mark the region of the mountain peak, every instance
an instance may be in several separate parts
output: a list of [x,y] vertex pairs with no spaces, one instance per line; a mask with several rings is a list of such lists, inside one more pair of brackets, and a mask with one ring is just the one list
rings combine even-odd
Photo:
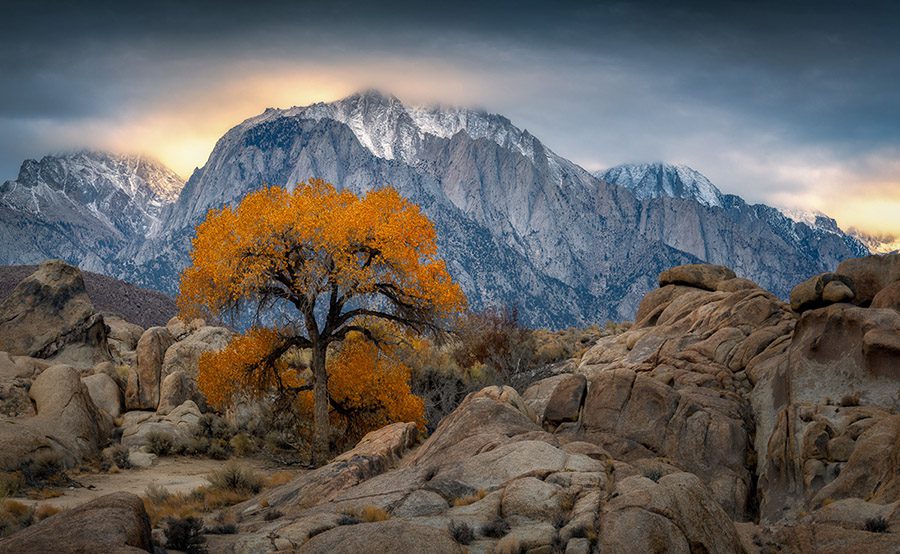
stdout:
[[595,174],[599,178],[609,183],[625,187],[632,191],[639,200],[664,197],[692,199],[707,206],[722,206],[722,193],[708,178],[698,171],[686,165],[661,162],[622,164]]

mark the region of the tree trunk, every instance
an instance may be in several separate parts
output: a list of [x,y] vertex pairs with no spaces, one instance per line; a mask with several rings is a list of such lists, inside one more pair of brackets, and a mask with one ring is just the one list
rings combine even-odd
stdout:
[[312,460],[314,464],[319,465],[324,464],[327,460],[329,449],[329,427],[327,382],[328,378],[326,370],[326,349],[315,344],[313,348],[312,369],[314,380],[314,428],[312,450]]

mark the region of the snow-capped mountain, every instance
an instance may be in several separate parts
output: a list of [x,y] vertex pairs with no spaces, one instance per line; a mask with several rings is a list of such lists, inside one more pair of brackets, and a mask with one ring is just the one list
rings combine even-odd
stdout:
[[692,199],[706,206],[722,206],[722,192],[698,171],[685,165],[674,165],[659,163],[623,164],[594,174],[598,177],[609,183],[626,187],[640,200],[663,197]]
[[848,233],[862,243],[874,254],[883,254],[900,252],[900,238],[889,234],[876,234],[866,233],[854,228],[849,228]]
[[17,179],[0,184],[0,210],[3,216],[0,226],[0,234],[3,238],[0,248],[0,263],[30,263],[53,257],[62,257],[78,263],[87,269],[101,271],[118,268],[119,263],[116,259],[122,249],[135,241],[141,241],[161,229],[160,215],[164,207],[176,200],[184,183],[178,175],[154,160],[139,156],[126,156],[100,152],[83,151],[23,162]]
[[[265,184],[293,185],[316,176],[358,193],[389,184],[421,206],[437,227],[439,249],[475,309],[491,306],[517,306],[525,324],[556,327],[632,317],[642,296],[655,286],[658,273],[669,266],[703,260],[727,265],[784,297],[792,284],[815,273],[832,269],[839,260],[865,252],[859,242],[842,234],[827,233],[793,221],[772,207],[747,204],[737,197],[722,194],[706,178],[690,168],[661,166],[619,171],[616,185],[598,178],[548,149],[535,137],[500,115],[469,109],[407,106],[394,97],[370,91],[333,102],[286,109],[270,109],[231,128],[217,143],[205,165],[194,172],[175,202],[166,204],[156,216],[159,223],[123,239],[116,225],[102,225],[84,201],[76,204],[69,222],[88,221],[95,232],[72,242],[80,248],[71,256],[56,254],[80,262],[83,250],[99,251],[106,273],[175,294],[180,271],[187,263],[193,230],[210,209],[233,204]],[[20,194],[16,207],[20,212],[27,208],[28,198]]]

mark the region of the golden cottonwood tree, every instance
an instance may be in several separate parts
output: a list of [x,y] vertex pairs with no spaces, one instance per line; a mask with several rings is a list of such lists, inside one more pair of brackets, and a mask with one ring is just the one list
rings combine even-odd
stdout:
[[[255,329],[235,340],[224,355],[234,370],[222,369],[224,364],[207,362],[221,369],[218,376],[207,374],[200,381],[205,394],[215,403],[230,387],[223,380],[260,390],[274,388],[286,393],[312,387],[315,459],[321,462],[327,448],[329,407],[342,401],[329,396],[326,362],[330,345],[343,341],[353,334],[380,344],[372,324],[379,321],[420,333],[440,333],[446,319],[465,308],[466,299],[437,254],[434,226],[418,207],[387,186],[359,197],[348,191],[339,191],[323,180],[313,179],[290,191],[274,186],[251,193],[236,207],[210,211],[198,228],[191,255],[192,265],[182,273],[179,306],[184,316],[238,313],[249,308],[261,313],[282,303],[290,307],[294,317],[280,323],[277,329]],[[284,363],[282,355],[295,348],[311,350],[312,383],[306,386],[295,372]]]

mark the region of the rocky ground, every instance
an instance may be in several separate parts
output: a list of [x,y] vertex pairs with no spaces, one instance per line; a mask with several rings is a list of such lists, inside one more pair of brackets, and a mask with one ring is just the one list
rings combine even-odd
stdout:
[[[852,259],[795,287],[789,304],[720,266],[679,266],[660,274],[659,288],[646,295],[630,330],[602,338],[575,363],[558,365],[558,373],[519,391],[502,385],[473,393],[427,437],[419,437],[413,424],[397,423],[369,434],[355,448],[324,465],[224,510],[236,524],[236,533],[206,535],[209,552],[419,552],[466,552],[867,552],[900,552],[900,254]],[[147,461],[148,437],[159,431],[187,438],[206,409],[193,381],[200,352],[225,345],[228,330],[175,320],[150,330],[97,317],[79,291],[77,270],[51,262],[20,285],[0,307],[0,371],[5,423],[0,429],[0,466],[10,471],[27,457],[54,450],[73,464],[99,455],[108,443],[120,441],[136,462]],[[151,551],[151,527],[138,497],[116,492],[49,518],[0,541],[0,552]]]

